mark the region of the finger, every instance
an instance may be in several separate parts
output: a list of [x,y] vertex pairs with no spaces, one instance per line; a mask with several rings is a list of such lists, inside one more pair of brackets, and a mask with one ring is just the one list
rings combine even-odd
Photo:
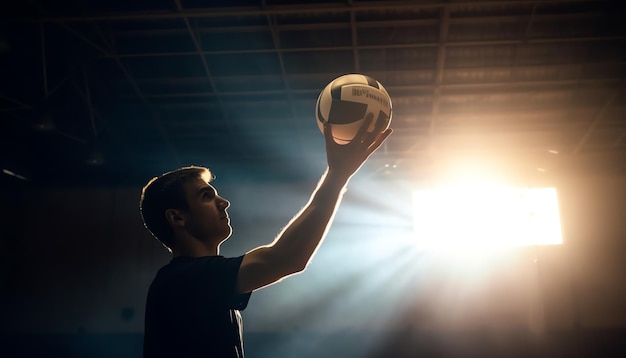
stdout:
[[364,119],[364,121],[354,138],[358,142],[363,142],[367,139],[368,129],[371,125],[374,119],[373,113],[368,113]]
[[[388,126],[389,122],[389,121],[379,117],[376,121],[374,127],[372,131],[367,131],[366,136],[363,137],[361,141],[363,142],[367,142],[368,144],[372,144],[376,139],[378,135],[384,131],[386,126]],[[369,128],[371,125],[371,120],[367,127]]]
[[379,133],[383,131],[385,126],[387,126],[389,122],[388,117],[387,120],[382,120],[384,119],[377,120],[374,131],[375,133]]
[[333,143],[334,143],[334,139],[333,139],[331,126],[328,122],[324,122],[323,127],[323,133],[327,144],[332,142]]
[[368,154],[370,154],[377,150],[386,140],[391,134],[392,134],[393,130],[392,128],[389,128],[384,131],[378,134],[374,141],[368,148]]

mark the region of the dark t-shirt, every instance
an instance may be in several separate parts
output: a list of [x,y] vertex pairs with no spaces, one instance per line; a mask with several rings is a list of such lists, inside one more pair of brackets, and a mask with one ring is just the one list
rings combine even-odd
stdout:
[[210,256],[201,258],[181,257],[175,258],[167,265],[160,269],[150,287],[147,299],[145,319],[144,358],[165,357],[169,358],[216,357],[243,358],[242,321],[239,311],[246,308],[251,293],[239,294],[236,289],[237,275],[243,257],[227,258],[220,256]]

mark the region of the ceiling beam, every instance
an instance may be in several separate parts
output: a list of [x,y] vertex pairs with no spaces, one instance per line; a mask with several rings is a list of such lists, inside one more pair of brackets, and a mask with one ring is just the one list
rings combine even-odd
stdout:
[[180,163],[180,159],[178,153],[158,116],[151,103],[141,90],[137,82],[128,70],[119,57],[98,45],[73,29],[65,23],[56,23],[61,27],[98,51],[104,56],[109,58],[113,58],[114,60],[133,90],[136,94],[150,111],[152,120],[170,152],[174,160],[178,163]]
[[[431,42],[427,43],[388,44],[372,45],[357,45],[306,47],[282,48],[250,49],[230,50],[202,50],[203,55],[219,55],[248,54],[302,52],[343,51],[366,50],[378,50],[428,48],[437,48],[441,45],[437,42]],[[522,45],[531,44],[579,43],[589,42],[612,41],[622,41],[626,40],[626,36],[596,36],[592,37],[565,37],[555,38],[503,40],[465,41],[446,42],[446,47],[491,46]],[[143,57],[186,56],[198,55],[196,51],[183,51],[181,52],[124,53],[117,53],[114,55],[103,52],[100,57],[132,58]]]
[[[439,24],[439,18],[428,18],[424,19],[398,20],[355,21],[356,26],[363,29],[372,28],[397,27],[432,26]],[[515,22],[523,21],[528,16],[521,14],[519,15],[485,16],[449,18],[450,24],[480,24],[482,25],[492,23]],[[350,29],[352,25],[345,22],[326,22],[322,23],[292,24],[276,24],[278,31],[297,31],[330,30]],[[162,36],[184,34],[187,29],[179,28],[170,28],[166,29],[133,29],[112,31],[113,36]],[[268,30],[266,26],[259,25],[255,26],[251,25],[234,25],[230,26],[202,27],[196,30],[197,33],[217,33],[221,34],[228,33],[261,32]],[[592,12],[588,13],[552,14],[533,15],[536,22],[548,21],[570,20],[574,19],[581,20],[601,18],[602,14],[598,12]]]
[[[528,81],[516,81],[484,83],[441,84],[440,89],[463,89],[470,92],[481,89],[492,89],[496,91],[524,89],[535,92],[543,89],[540,87],[561,86],[576,86],[580,84],[593,85],[615,85],[621,82],[620,79],[594,78],[588,79],[556,80]],[[385,86],[388,91],[422,91],[430,93],[412,93],[410,97],[432,97],[435,87],[434,83],[429,85]],[[215,92],[181,92],[179,93],[157,94],[144,95],[144,97],[152,99],[181,98],[203,98],[216,96]],[[240,91],[220,92],[220,96],[226,97],[233,96],[277,95],[282,95],[286,94],[286,90],[269,90],[265,91]],[[314,94],[319,93],[320,89],[290,89],[291,93],[302,94]],[[439,96],[443,97],[460,95],[458,93],[448,94],[442,92]],[[135,98],[137,97],[122,96],[122,98]]]
[[[579,62],[566,62],[562,63],[540,64],[510,66],[462,67],[448,68],[447,71],[500,71],[512,69],[521,71],[538,69],[547,70],[555,70],[565,67],[578,67],[582,64]],[[163,82],[170,84],[186,84],[190,82],[199,83],[204,77],[193,76],[191,77],[179,77],[173,78],[169,77],[151,78],[145,78],[139,79],[139,81],[152,82],[156,83]],[[278,77],[280,74],[262,74],[256,75],[252,74],[240,75],[224,75],[218,76],[212,75],[216,78],[234,80],[265,79]],[[383,72],[393,74],[400,74],[407,76],[417,74],[425,74],[432,73],[433,69],[422,69],[418,70],[387,70],[371,71],[371,73]],[[617,59],[613,61],[584,62],[589,66],[614,66],[619,65],[626,66],[626,60]],[[291,73],[290,76],[302,78],[315,79],[323,73]],[[455,86],[455,84],[448,84],[448,86]],[[427,84],[424,88],[431,88]],[[484,84],[489,85],[489,83]]]
[[[292,120],[292,124],[296,127],[296,131],[299,139],[303,139],[302,132],[302,128],[299,121],[297,119],[297,112],[294,103],[292,90],[287,73],[282,52],[280,53],[281,45],[279,29],[276,23],[276,18],[272,15],[266,15],[267,23],[271,34],[274,47],[277,51],[277,57],[280,69],[281,77],[287,98],[287,101],[291,112]],[[298,140],[299,148],[302,153],[306,152],[306,148],[304,148],[303,140]],[[267,3],[263,0],[263,7]]]
[[[218,103],[218,105],[223,117],[226,122],[229,129],[229,132],[232,136],[235,132],[232,122],[226,110],[214,79],[210,69],[199,39],[196,35],[190,23],[189,18],[183,17],[187,30],[194,44],[196,51],[196,53],[200,58],[207,79]],[[179,13],[185,12],[180,1],[180,0],[174,0]]]
[[[355,12],[351,11],[350,14],[350,24],[351,40],[353,56],[354,72],[360,73],[360,64],[358,42],[358,29],[357,25]],[[354,0],[348,0],[348,6],[354,6]]]
[[437,117],[439,113],[440,98],[442,87],[445,69],[447,39],[449,28],[449,8],[442,8],[439,32],[439,39],[438,52],[435,73],[435,79],[433,97],[433,101],[431,114],[430,129],[429,127],[430,138],[434,137],[434,134],[436,126]]
[[622,88],[624,81],[620,81],[620,84],[617,90],[613,91],[610,97],[608,97],[601,109],[597,112],[593,119],[590,122],[587,129],[574,148],[571,154],[574,155],[578,154],[586,143],[593,132],[598,125],[603,119],[614,104],[617,98],[619,98],[623,89]]
[[393,2],[389,1],[372,3],[355,3],[355,6],[326,4],[288,5],[273,6],[268,8],[250,7],[237,7],[191,10],[180,12],[163,11],[127,13],[119,13],[78,16],[65,16],[55,17],[45,16],[37,18],[23,18],[11,19],[12,22],[61,22],[66,23],[79,22],[121,21],[144,20],[200,18],[282,15],[312,13],[377,11],[386,10],[415,10],[438,9],[442,8],[453,9],[460,7],[493,6],[512,6],[549,5],[569,3],[607,3],[611,0],[503,0],[497,1],[480,1],[455,3],[443,2],[430,2],[426,3],[407,1],[401,1]]

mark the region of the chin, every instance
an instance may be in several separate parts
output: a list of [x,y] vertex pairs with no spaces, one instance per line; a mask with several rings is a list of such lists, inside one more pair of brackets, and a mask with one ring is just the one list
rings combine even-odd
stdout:
[[224,238],[220,240],[220,244],[227,240],[231,237],[232,233],[232,229],[229,229],[228,233],[223,237]]

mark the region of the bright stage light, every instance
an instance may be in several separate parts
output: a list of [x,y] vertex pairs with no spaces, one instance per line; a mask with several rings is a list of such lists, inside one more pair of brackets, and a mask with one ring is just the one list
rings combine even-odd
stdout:
[[418,245],[421,249],[443,251],[469,251],[540,245],[555,245],[562,244],[562,238],[556,188],[510,188],[489,184],[482,184],[475,182],[458,185],[421,190],[414,193],[414,229]]

